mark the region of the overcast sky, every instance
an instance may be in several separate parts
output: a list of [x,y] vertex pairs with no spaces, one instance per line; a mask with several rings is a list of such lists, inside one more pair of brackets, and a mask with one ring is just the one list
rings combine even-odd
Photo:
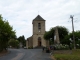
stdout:
[[26,39],[27,38],[31,36],[32,36],[33,32],[32,34],[32,21],[38,14],[46,20],[46,31],[50,30],[51,27],[54,27],[58,25],[59,26],[64,26],[69,29],[70,33],[72,30],[72,26],[71,22],[70,15],[74,15],[74,30],[77,31],[75,30],[80,30],[80,0],[0,0],[0,14],[2,14],[3,18],[9,21],[10,25],[14,27],[12,28],[17,31],[16,32],[17,37],[22,36],[20,35],[24,35]]

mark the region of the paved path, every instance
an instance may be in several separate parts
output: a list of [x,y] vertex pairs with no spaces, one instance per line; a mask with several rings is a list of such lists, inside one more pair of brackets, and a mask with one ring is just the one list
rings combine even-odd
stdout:
[[50,58],[50,54],[48,53],[43,53],[41,49],[9,49],[10,53],[2,57],[0,57],[0,60],[53,60]]

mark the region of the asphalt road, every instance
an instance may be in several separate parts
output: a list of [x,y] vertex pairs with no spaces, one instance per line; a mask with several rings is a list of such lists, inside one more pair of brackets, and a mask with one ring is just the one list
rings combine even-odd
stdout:
[[0,60],[53,60],[50,58],[50,54],[48,53],[42,52],[42,49],[9,49],[10,52],[7,54],[1,57],[0,56]]

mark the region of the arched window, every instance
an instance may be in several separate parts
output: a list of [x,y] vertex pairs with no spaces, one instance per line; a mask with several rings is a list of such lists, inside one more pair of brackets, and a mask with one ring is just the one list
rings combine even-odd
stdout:
[[38,40],[41,40],[41,37],[38,37]]
[[41,27],[41,23],[38,23],[38,28],[40,31]]

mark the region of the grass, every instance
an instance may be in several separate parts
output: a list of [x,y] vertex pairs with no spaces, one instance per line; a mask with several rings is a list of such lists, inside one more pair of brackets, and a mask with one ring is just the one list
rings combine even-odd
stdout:
[[61,53],[63,54],[59,53],[55,53],[54,56],[56,60],[80,60],[80,49],[76,49],[78,50],[72,50],[72,53],[68,54],[70,53]]

